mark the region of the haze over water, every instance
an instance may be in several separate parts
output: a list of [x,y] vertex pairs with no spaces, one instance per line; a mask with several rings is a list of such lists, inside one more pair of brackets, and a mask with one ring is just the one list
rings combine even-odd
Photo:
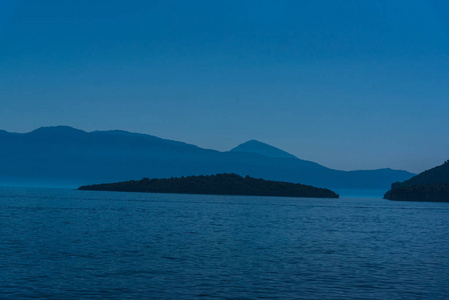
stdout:
[[372,198],[315,199],[287,198],[95,192],[49,189],[0,188],[0,297],[13,299],[37,297],[52,299],[107,298],[125,299],[152,298],[229,298],[386,299],[447,299],[449,295],[449,227],[449,207],[447,203],[395,202]]

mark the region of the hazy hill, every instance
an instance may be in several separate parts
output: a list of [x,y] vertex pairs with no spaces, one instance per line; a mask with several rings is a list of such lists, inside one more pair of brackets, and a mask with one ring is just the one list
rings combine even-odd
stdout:
[[444,164],[425,171],[403,182],[399,182],[393,183],[391,189],[385,194],[384,198],[391,200],[420,201],[449,202],[449,160],[444,163]]
[[195,194],[234,195],[273,196],[290,197],[329,198],[339,198],[337,194],[327,189],[320,188],[299,184],[258,179],[247,176],[243,177],[236,174],[216,174],[218,175],[196,176],[191,176],[178,178],[160,179],[151,179],[145,178],[139,181],[134,180],[122,182],[101,184],[97,184],[79,187],[80,190],[114,191],[133,192],[170,193]]
[[293,155],[285,151],[279,149],[270,145],[266,144],[256,140],[250,140],[250,141],[243,143],[236,147],[230,150],[230,152],[239,152],[254,153],[259,154],[270,157],[287,158],[298,158]]
[[193,145],[164,139],[149,135],[132,133],[121,131],[101,131],[87,132],[64,126],[40,128],[32,132],[20,134],[16,133],[0,132],[0,185],[61,186],[72,187],[99,182],[114,182],[147,177],[152,178],[163,178],[224,173],[234,173],[245,176],[324,187],[336,190],[341,189],[382,189],[387,190],[392,182],[409,179],[414,174],[404,171],[386,169],[363,171],[342,171],[330,169],[316,163],[299,159],[277,148],[255,141],[244,144],[227,152],[204,149]]

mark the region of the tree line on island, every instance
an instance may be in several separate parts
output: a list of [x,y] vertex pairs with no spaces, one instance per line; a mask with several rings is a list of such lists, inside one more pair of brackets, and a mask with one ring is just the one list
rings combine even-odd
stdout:
[[266,180],[253,178],[249,176],[243,177],[239,175],[223,173],[223,174],[210,175],[190,176],[177,178],[159,179],[155,179],[144,178],[138,181],[134,180],[112,183],[106,183],[82,186],[77,189],[82,190],[107,191],[135,192],[162,193],[197,194],[230,195],[272,196],[291,197],[326,198],[338,198],[339,195],[328,189],[315,187],[301,184]]
[[410,201],[439,202],[449,202],[449,159],[444,164],[423,172],[406,181],[393,183],[391,188],[384,196],[385,199],[393,200]]

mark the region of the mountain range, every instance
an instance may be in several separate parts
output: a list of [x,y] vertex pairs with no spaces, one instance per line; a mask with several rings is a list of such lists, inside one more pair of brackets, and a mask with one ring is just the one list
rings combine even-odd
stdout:
[[159,138],[154,136],[117,130],[87,132],[67,126],[41,127],[29,133],[12,133],[0,130],[0,185],[48,186],[73,187],[94,183],[122,181],[146,177],[151,178],[165,178],[196,175],[206,175],[220,173],[231,173],[258,178],[304,184],[337,190],[352,189],[388,190],[392,182],[403,181],[415,175],[406,171],[388,169],[345,171],[331,169],[314,162],[300,159],[289,153],[259,141],[251,140],[225,152],[201,148],[191,144]]

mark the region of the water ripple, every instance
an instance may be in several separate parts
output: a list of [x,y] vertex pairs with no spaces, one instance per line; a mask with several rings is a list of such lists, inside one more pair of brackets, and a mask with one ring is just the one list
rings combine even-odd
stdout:
[[29,189],[0,189],[0,298],[9,299],[43,298],[48,299],[146,299],[151,298],[268,299],[449,299],[449,206],[445,203],[400,203],[377,199],[314,199],[193,195],[112,193]]

